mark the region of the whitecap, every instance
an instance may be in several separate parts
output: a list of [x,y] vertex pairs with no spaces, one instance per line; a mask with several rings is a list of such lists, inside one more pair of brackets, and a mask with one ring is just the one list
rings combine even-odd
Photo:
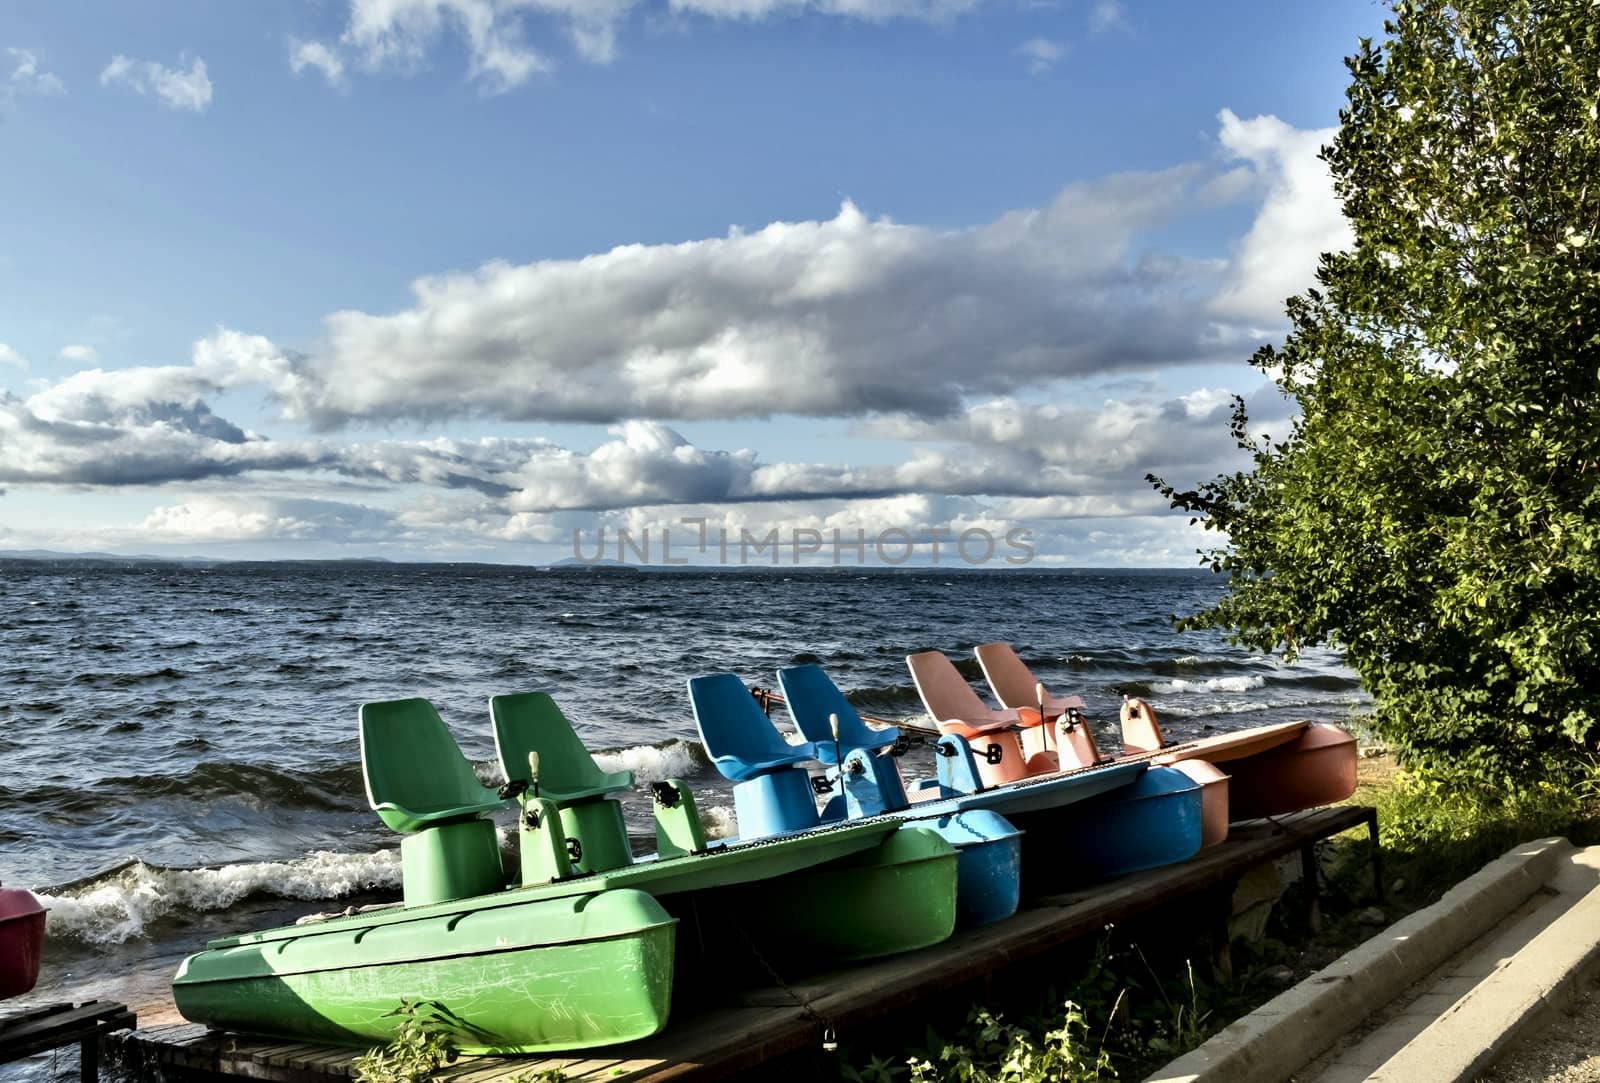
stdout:
[[723,805],[715,805],[699,810],[707,839],[731,838],[737,834],[737,826],[734,811],[731,807]]
[[1151,693],[1160,695],[1215,692],[1240,693],[1264,687],[1267,679],[1261,676],[1231,676],[1212,678],[1201,681],[1178,679],[1150,685]]
[[318,851],[290,861],[231,864],[215,868],[171,869],[136,862],[99,881],[60,895],[34,893],[48,910],[47,934],[100,946],[121,943],[144,934],[152,923],[177,910],[210,911],[225,909],[253,894],[270,894],[285,898],[310,900],[336,898],[360,891],[398,888],[401,873],[398,849],[365,853],[341,853]]
[[636,785],[692,774],[697,768],[702,759],[696,752],[697,746],[682,740],[674,739],[659,745],[645,745],[592,753],[596,764],[604,771],[630,770],[634,773]]

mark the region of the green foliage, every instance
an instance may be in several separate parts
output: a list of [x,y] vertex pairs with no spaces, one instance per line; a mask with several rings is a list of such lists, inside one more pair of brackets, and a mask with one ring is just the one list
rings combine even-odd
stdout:
[[1203,560],[1231,580],[1226,597],[1184,625],[1230,629],[1237,642],[1290,655],[1314,643],[1340,648],[1376,700],[1375,730],[1409,768],[1444,786],[1505,794],[1540,779],[1570,782],[1595,744],[1600,703],[1600,209],[1600,21],[1591,0],[1394,0],[1384,42],[1360,42],[1338,134],[1323,152],[1355,236],[1350,250],[1321,257],[1317,287],[1287,302],[1291,331],[1281,348],[1265,347],[1252,359],[1300,409],[1282,439],[1252,432],[1240,400],[1232,429],[1253,467],[1183,492],[1151,476],[1159,491],[1228,540]]
[[425,1003],[402,999],[399,1007],[385,1014],[402,1018],[394,1039],[387,1046],[373,1048],[354,1061],[353,1067],[357,1083],[428,1083],[440,1067],[456,1059],[457,1054],[449,1038],[440,1031],[427,1016]]
[[1046,1081],[1081,1083],[1118,1078],[1104,1045],[1090,1054],[1087,1021],[1081,1007],[1069,999],[1063,1004],[1061,1023],[1036,1039],[1028,1028],[1012,1025],[985,1008],[974,1008],[964,1031],[953,1041],[937,1043],[937,1051],[908,1059],[911,1083],[949,1080],[958,1083],[1042,1083]]
[[[1383,832],[1383,843],[1392,877],[1415,887],[1424,904],[1522,841],[1564,834],[1581,845],[1592,840],[1600,821],[1600,776],[1592,762],[1581,765],[1583,773],[1575,787],[1541,781],[1506,796],[1487,799],[1475,791],[1453,788],[1431,779],[1401,776],[1393,787],[1378,794],[1375,802]],[[1355,863],[1363,871],[1367,855],[1363,845]]]

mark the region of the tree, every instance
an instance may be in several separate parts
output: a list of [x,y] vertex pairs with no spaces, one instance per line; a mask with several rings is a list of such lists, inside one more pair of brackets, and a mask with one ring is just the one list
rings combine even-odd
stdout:
[[1201,559],[1230,580],[1221,602],[1181,623],[1229,629],[1236,642],[1292,655],[1313,643],[1340,648],[1375,700],[1374,727],[1407,765],[1440,781],[1492,789],[1573,777],[1600,734],[1600,337],[1600,4],[1584,0],[1393,0],[1381,45],[1364,39],[1346,63],[1352,75],[1339,133],[1323,153],[1355,237],[1350,250],[1321,257],[1315,288],[1287,301],[1290,331],[1281,348],[1264,347],[1252,359],[1300,409],[1282,440],[1252,433],[1240,399],[1232,429],[1253,467],[1182,492],[1150,475],[1160,492],[1227,540]]

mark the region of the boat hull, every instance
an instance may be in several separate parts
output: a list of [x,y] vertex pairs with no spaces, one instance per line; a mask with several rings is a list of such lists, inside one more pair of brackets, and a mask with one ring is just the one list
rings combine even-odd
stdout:
[[1223,765],[1229,774],[1231,816],[1236,820],[1280,815],[1341,801],[1353,795],[1357,782],[1357,750],[1355,738],[1336,726],[1324,723],[1308,726],[1296,740],[1251,757],[1230,761]]
[[1201,849],[1204,831],[1202,787],[1178,769],[1153,766],[1131,785],[1100,798],[1016,819],[1025,832],[1023,848],[1023,894],[1038,894],[1188,860]]
[[29,892],[18,889],[2,889],[0,893],[0,999],[22,995],[34,988],[40,968],[47,913]]
[[888,836],[877,848],[831,865],[811,869],[774,881],[760,881],[726,890],[667,900],[670,907],[687,898],[695,908],[695,918],[700,929],[713,931],[723,951],[753,949],[757,960],[791,973],[899,953],[939,943],[954,933],[957,914],[958,857],[956,849],[930,829],[908,825]]
[[1230,776],[1214,763],[1204,760],[1184,760],[1172,765],[1173,769],[1180,771],[1201,787],[1202,849],[1220,844],[1227,839],[1229,822],[1232,817],[1230,797]]
[[531,1053],[609,1045],[649,1036],[664,1027],[671,1004],[675,922],[653,898],[641,892],[622,890],[522,902],[514,892],[362,918],[346,918],[222,941],[184,961],[173,983],[175,1004],[186,1019],[219,1028],[357,1046],[390,1041],[405,1020],[396,1010],[405,1002],[415,1003],[418,1015],[465,1053]]
[[999,814],[985,810],[976,810],[928,820],[911,821],[913,825],[934,830],[957,850],[957,929],[974,928],[1002,920],[1015,912],[1020,902],[1021,856],[1021,832]]
[[1218,764],[1246,758],[1292,742],[1303,735],[1309,725],[1305,720],[1259,726],[1212,735],[1176,745],[1155,754],[1153,763],[1165,765],[1196,759]]

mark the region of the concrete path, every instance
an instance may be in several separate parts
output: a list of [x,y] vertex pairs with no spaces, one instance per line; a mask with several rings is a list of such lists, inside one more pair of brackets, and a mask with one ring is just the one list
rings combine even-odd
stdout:
[[1233,1083],[1352,1083],[1357,1080],[1415,1083],[1468,1081],[1487,1068],[1501,1052],[1576,994],[1600,967],[1600,846],[1577,851],[1565,839],[1545,839],[1517,847],[1447,893],[1437,904],[1412,914],[1148,1078],[1163,1083],[1210,1081]]

